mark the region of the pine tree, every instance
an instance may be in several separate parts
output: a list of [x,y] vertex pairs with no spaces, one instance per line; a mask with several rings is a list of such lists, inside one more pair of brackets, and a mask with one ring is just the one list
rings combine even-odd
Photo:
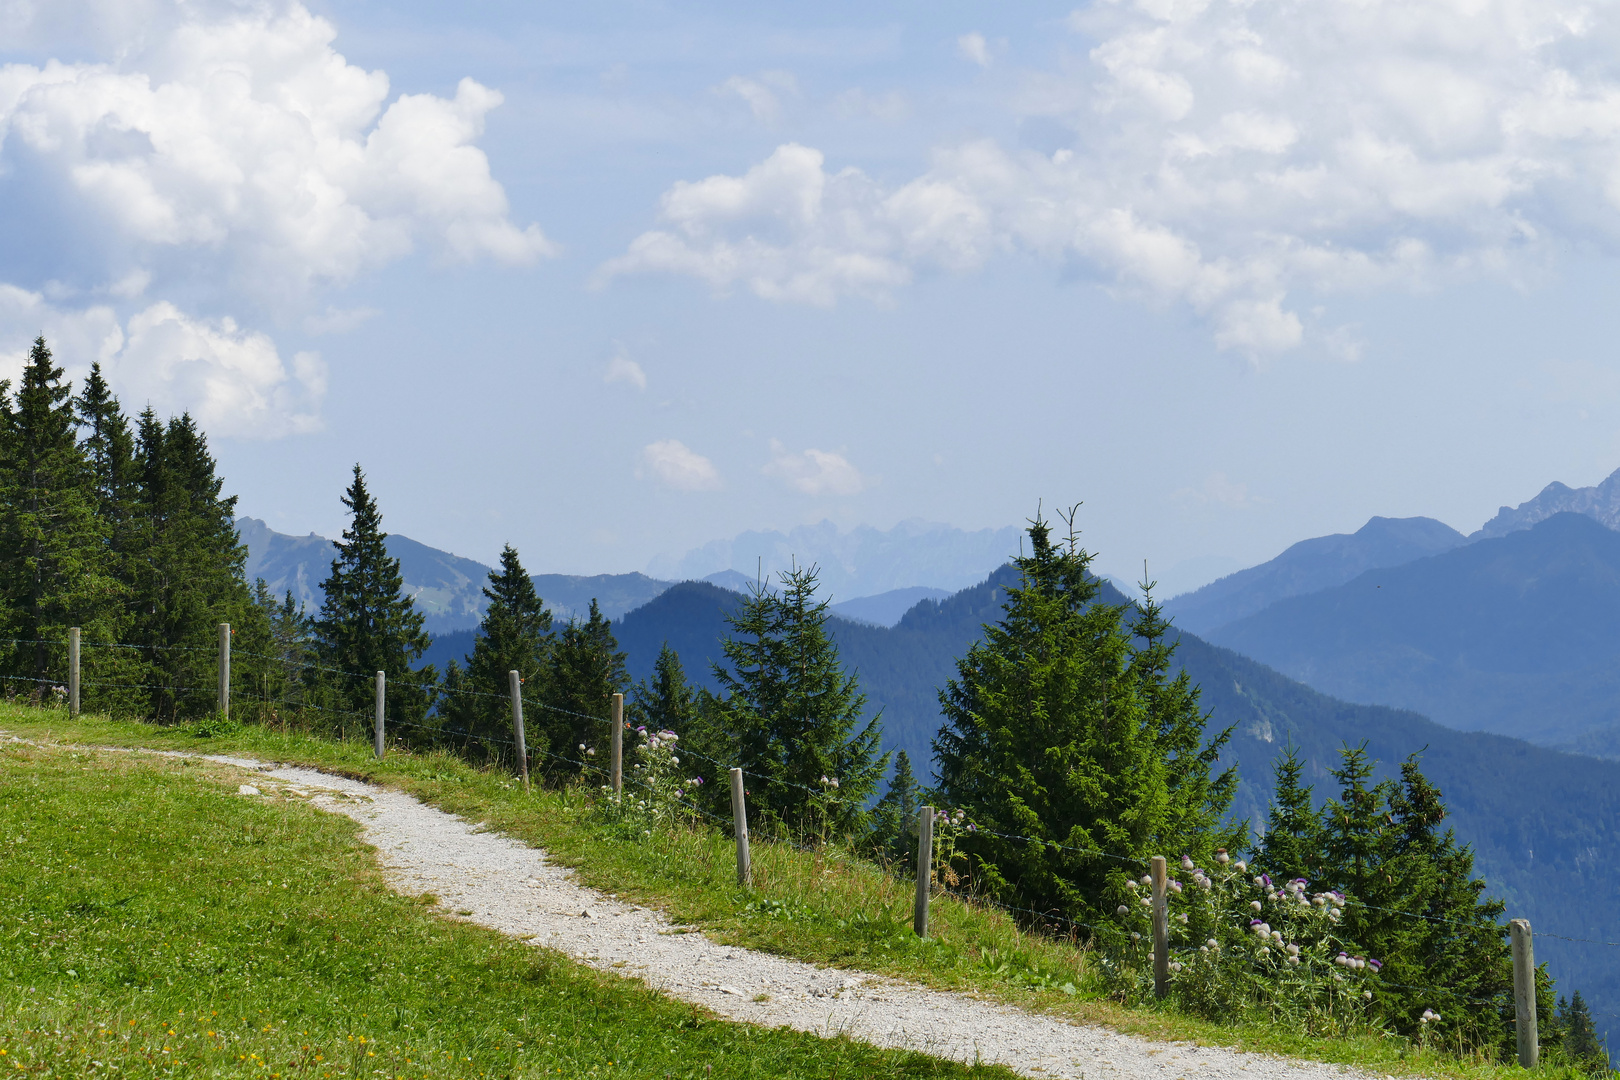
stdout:
[[[1371,958],[1381,960],[1382,1005],[1398,1030],[1412,1031],[1423,1008],[1433,1008],[1473,1041],[1506,1050],[1511,1012],[1511,961],[1502,920],[1503,901],[1484,898],[1485,882],[1474,875],[1472,850],[1458,845],[1452,830],[1439,831],[1446,812],[1440,793],[1422,775],[1415,754],[1403,763],[1400,780],[1372,784],[1373,766],[1363,746],[1345,748],[1334,774],[1340,785],[1340,797],[1323,808],[1323,874],[1328,884],[1347,895],[1341,931]],[[1541,993],[1540,1011],[1551,1012],[1550,988]],[[1409,987],[1444,987],[1443,995],[1413,989]]]
[[455,693],[451,693],[451,676],[448,671],[442,709],[445,731],[472,742],[486,754],[495,754],[511,736],[508,672],[519,671],[526,700],[546,701],[550,654],[553,642],[552,620],[514,548],[507,544],[502,551],[499,569],[491,571],[483,594],[489,602],[465,670],[456,664],[453,678]]
[[96,515],[91,470],[75,437],[76,427],[71,392],[42,337],[33,343],[14,401],[5,395],[10,383],[0,385],[0,606],[5,635],[27,643],[4,648],[3,667],[24,686],[43,692],[44,680],[65,681],[65,640],[68,626],[80,625],[89,641],[115,640],[122,597],[116,578],[107,569],[105,533]]
[[817,570],[811,567],[780,573],[780,590],[757,589],[730,620],[731,632],[722,647],[729,666],[714,665],[720,694],[704,694],[695,746],[717,760],[735,762],[748,776],[749,798],[764,822],[775,822],[802,835],[829,834],[865,839],[870,824],[865,808],[888,766],[888,755],[879,752],[879,719],[861,721],[866,705],[855,677],[845,671],[827,627],[829,601],[816,599]]
[[305,677],[312,654],[312,622],[289,589],[279,601],[270,591],[263,577],[255,580],[251,615],[236,632],[233,661],[233,696],[242,698],[243,714],[267,725],[284,725],[305,710]]
[[[1206,865],[1217,847],[1239,847],[1245,826],[1222,821],[1234,795],[1235,772],[1211,773],[1229,729],[1205,739],[1205,717],[1186,675],[1169,678],[1174,647],[1151,596],[1127,623],[1131,606],[1101,603],[1090,555],[1079,545],[1071,511],[1067,541],[1054,544],[1048,524],[1038,516],[1029,527],[1030,554],[1016,559],[1022,580],[1008,592],[1003,618],[958,663],[958,674],[940,695],[945,721],[933,743],[942,800],[979,827],[958,841],[980,886],[1023,905],[1097,923],[1125,898],[1126,859],[1142,861],[1155,854],[1187,855]],[[1032,839],[1002,839],[989,832]]]
[[1312,787],[1300,783],[1304,765],[1296,747],[1290,745],[1274,764],[1275,790],[1266,831],[1256,862],[1277,880],[1305,879],[1314,882],[1321,877],[1322,851],[1324,840],[1321,816],[1312,804]]
[[606,769],[597,751],[609,744],[611,716],[611,696],[629,688],[625,654],[619,650],[608,620],[601,613],[593,597],[586,620],[570,619],[552,647],[547,696],[530,726],[544,739],[543,745],[532,738],[529,745],[536,750],[548,750],[554,756],[549,766],[572,772],[579,769],[568,760],[589,762],[594,770]]
[[893,773],[886,793],[873,808],[871,846],[881,856],[893,859],[913,859],[919,805],[919,790],[907,752],[902,748],[895,753]]
[[634,722],[652,731],[670,730],[684,736],[695,714],[696,696],[688,682],[678,655],[665,641],[655,662],[651,678],[641,680],[634,688],[630,704],[630,715]]
[[162,424],[149,406],[138,420],[135,468],[137,478],[128,567],[134,609],[129,638],[142,647],[147,666],[143,681],[149,687],[148,714],[167,720],[204,714],[216,708],[214,653],[219,623],[242,626],[256,617],[251,593],[243,577],[246,553],[234,526],[235,497],[222,495],[223,483],[204,436],[188,413]]
[[1594,1076],[1605,1076],[1611,1071],[1606,1046],[1597,1033],[1589,1009],[1578,989],[1567,1001],[1560,999],[1557,1009],[1557,1018],[1564,1058],[1578,1068]]
[[315,623],[317,657],[330,671],[322,677],[322,695],[329,707],[341,713],[361,714],[367,727],[374,703],[373,672],[384,671],[388,682],[386,716],[389,723],[422,725],[431,704],[437,677],[432,665],[412,670],[432,640],[423,628],[424,618],[405,591],[399,560],[388,555],[380,510],[368,491],[361,467],[355,464],[352,483],[341,499],[352,515],[350,525],[343,531],[328,579],[322,583],[324,602]]

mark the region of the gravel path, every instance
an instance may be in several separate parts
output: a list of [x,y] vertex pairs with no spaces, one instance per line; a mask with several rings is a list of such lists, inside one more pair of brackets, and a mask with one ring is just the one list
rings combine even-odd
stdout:
[[1345,1077],[1371,1080],[1370,1074],[1343,1067],[1178,1043],[1158,1043],[874,975],[807,964],[716,943],[651,911],[581,886],[571,872],[548,862],[543,852],[503,835],[488,832],[399,792],[311,770],[224,756],[206,756],[211,761],[257,771],[264,779],[240,789],[246,797],[276,793],[307,798],[310,804],[357,820],[393,885],[408,894],[432,893],[455,916],[554,949],[598,969],[644,979],[650,986],[735,1020],[829,1034],[841,1033],[883,1047],[905,1047],[965,1062],[1001,1063],[1026,1076],[1130,1080],[1341,1080]]

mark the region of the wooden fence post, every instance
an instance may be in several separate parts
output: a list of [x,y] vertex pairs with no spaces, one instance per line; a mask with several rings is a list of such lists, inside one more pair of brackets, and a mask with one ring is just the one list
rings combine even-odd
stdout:
[[386,674],[382,671],[377,671],[375,677],[375,703],[374,746],[375,756],[380,759],[385,756],[385,708]]
[[526,750],[521,691],[522,680],[518,671],[512,669],[509,673],[509,691],[511,704],[514,739],[525,789],[529,789],[529,773]]
[[1528,1069],[1537,1068],[1539,1057],[1534,958],[1531,925],[1527,919],[1512,919],[1510,923],[1511,950],[1513,964],[1518,1060],[1521,1066]]
[[931,893],[932,865],[934,851],[933,836],[934,810],[930,805],[919,808],[917,820],[918,834],[916,889],[914,904],[914,933],[921,938],[928,938],[929,906]]
[[218,674],[218,711],[225,717],[229,717],[230,693],[231,628],[229,623],[222,623],[218,625],[219,645]]
[[614,799],[618,800],[622,793],[623,769],[624,694],[615,692],[612,696],[611,775],[611,786]]
[[730,773],[732,806],[734,818],[734,830],[736,846],[737,876],[739,885],[745,888],[751,887],[751,868],[743,770],[739,768],[731,768]]
[[1168,992],[1169,970],[1167,887],[1167,864],[1164,856],[1152,856],[1150,863],[1152,898],[1151,914],[1152,924],[1154,985],[1156,996],[1162,997]]
[[69,651],[69,663],[68,684],[70,716],[77,718],[80,713],[80,665],[81,631],[79,627],[70,627],[68,643]]

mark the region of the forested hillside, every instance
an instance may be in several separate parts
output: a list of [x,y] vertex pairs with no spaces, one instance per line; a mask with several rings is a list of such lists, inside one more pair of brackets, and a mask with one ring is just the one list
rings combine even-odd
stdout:
[[[1450,823],[1473,848],[1490,891],[1508,903],[1509,913],[1568,937],[1620,940],[1620,882],[1607,869],[1620,861],[1620,764],[1549,750],[1510,738],[1452,730],[1413,712],[1336,700],[1237,653],[1180,632],[1176,660],[1198,686],[1213,728],[1235,728],[1221,762],[1238,766],[1240,781],[1232,813],[1259,829],[1271,803],[1274,763],[1288,745],[1298,747],[1319,801],[1334,790],[1330,775],[1342,746],[1366,743],[1379,777],[1395,777],[1404,758],[1418,752],[1425,774],[1445,794]],[[984,624],[1000,618],[1007,587],[1018,579],[1009,565],[946,600],[920,602],[892,630],[831,620],[843,661],[859,678],[871,715],[881,714],[886,749],[904,749],[924,776],[931,770],[931,742],[940,725],[938,690],[956,674],[956,661],[982,635]],[[685,583],[629,614],[616,627],[633,678],[649,675],[663,643],[679,652],[693,681],[714,686],[709,670],[743,597],[702,583]],[[1607,956],[1564,941],[1537,942],[1538,955],[1549,961],[1555,976],[1582,988],[1595,1008],[1620,1016],[1620,973]],[[1124,604],[1125,598],[1104,581],[1102,601]]]

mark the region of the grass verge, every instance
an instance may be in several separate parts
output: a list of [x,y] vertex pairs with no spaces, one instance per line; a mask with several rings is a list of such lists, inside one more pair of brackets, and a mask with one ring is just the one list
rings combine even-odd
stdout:
[[0,1074],[22,1076],[505,1077],[923,1077],[1012,1076],[1000,1068],[969,1068],[919,1054],[880,1050],[860,1043],[716,1020],[705,1011],[477,927],[438,918],[423,904],[388,890],[351,821],[304,805],[236,795],[236,770],[195,761],[12,744],[0,749],[0,834],[7,853],[0,874]]
[[[819,963],[872,971],[943,989],[958,990],[1148,1037],[1228,1046],[1350,1065],[1382,1073],[1494,1080],[1523,1070],[1482,1060],[1461,1047],[1425,1046],[1391,1035],[1319,1038],[1261,1020],[1216,1025],[1152,1005],[1129,1008],[1103,997],[1084,952],[1072,943],[1025,933],[1005,913],[947,899],[934,901],[929,942],[910,934],[911,885],[869,865],[776,844],[754,845],[755,889],[746,893],[735,885],[730,839],[712,830],[696,829],[645,842],[639,832],[605,820],[593,807],[593,795],[577,787],[523,789],[506,774],[476,769],[451,754],[395,751],[383,762],[372,758],[369,745],[251,727],[219,737],[199,738],[184,729],[83,718],[71,722],[62,714],[0,705],[0,728],[22,736],[75,743],[233,753],[304,764],[402,789],[441,808],[544,847],[556,861],[575,867],[587,884],[665,911],[672,919],[701,928],[716,940]],[[1547,1068],[1540,1074],[1576,1077],[1572,1071]]]

